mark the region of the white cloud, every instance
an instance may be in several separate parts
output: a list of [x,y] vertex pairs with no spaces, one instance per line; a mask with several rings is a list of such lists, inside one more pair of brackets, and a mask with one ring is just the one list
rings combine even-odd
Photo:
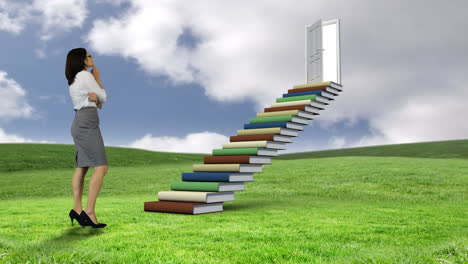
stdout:
[[[290,87],[304,82],[304,26],[320,18],[326,19],[338,17],[342,19],[342,72],[345,92],[316,121],[324,130],[344,121],[350,126],[363,119],[369,123],[372,133],[355,142],[343,135],[330,140],[330,146],[349,146],[371,144],[385,144],[444,139],[466,138],[468,127],[460,120],[461,114],[468,111],[468,105],[461,100],[468,95],[464,86],[466,82],[467,54],[464,50],[468,43],[466,35],[460,34],[468,24],[464,13],[466,2],[455,0],[451,6],[439,1],[393,1],[382,3],[371,1],[361,1],[351,3],[335,1],[320,2],[296,1],[294,5],[283,1],[198,1],[190,5],[183,1],[166,1],[134,0],[127,11],[118,16],[94,21],[93,27],[86,38],[92,49],[103,55],[116,55],[135,60],[144,71],[154,75],[166,75],[175,83],[198,83],[205,89],[206,95],[220,101],[254,100],[259,108],[268,105]],[[178,40],[187,29],[200,41],[195,48],[177,45]],[[445,20],[433,20],[437,16],[445,16]],[[118,5],[123,2],[108,0]],[[401,10],[402,3],[406,8]],[[358,5],[359,9],[351,8]]]
[[3,71],[0,71],[0,119],[6,119],[26,117],[31,117],[34,110],[32,106],[28,104],[25,98],[26,92],[15,80],[7,77],[7,73]]
[[44,41],[49,40],[58,34],[69,31],[73,28],[81,26],[88,14],[88,11],[86,7],[86,0],[70,0],[66,1],[62,0],[34,0],[33,5],[34,10],[40,13],[41,24],[42,28],[40,39]]
[[199,133],[195,133],[189,134],[184,137],[172,137],[166,136],[154,137],[150,134],[147,134],[143,137],[124,147],[145,149],[155,151],[171,152],[190,153],[211,153],[212,149],[221,148],[223,143],[229,142],[229,138],[223,135],[211,132],[203,132]]
[[39,141],[34,140],[25,138],[17,135],[11,134],[7,134],[1,127],[0,130],[0,143],[57,143],[53,141],[47,141],[43,140]]
[[11,33],[18,34],[25,28],[27,23],[34,23],[40,25],[41,29],[37,34],[42,43],[42,45],[34,50],[38,58],[44,58],[46,55],[46,42],[60,34],[68,32],[74,28],[81,27],[88,14],[86,6],[86,0],[71,0],[67,1],[61,0],[44,0],[22,1],[0,0],[0,30],[6,31]]
[[1,30],[16,34],[20,33],[24,28],[27,21],[30,16],[30,9],[27,4],[10,1],[4,0],[0,0],[0,30]]

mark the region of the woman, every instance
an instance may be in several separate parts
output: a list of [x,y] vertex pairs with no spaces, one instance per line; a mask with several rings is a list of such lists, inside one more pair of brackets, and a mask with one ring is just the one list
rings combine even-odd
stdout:
[[[76,219],[82,227],[91,226],[94,228],[101,228],[107,225],[98,222],[95,212],[95,203],[102,184],[103,179],[108,169],[107,160],[104,145],[99,126],[99,117],[97,112],[97,108],[102,109],[102,104],[106,102],[106,92],[102,85],[98,68],[94,65],[92,56],[83,48],[77,48],[69,51],[66,61],[65,75],[68,81],[70,96],[74,105],[75,115],[71,128],[71,133],[74,141],[76,169],[72,181],[72,187],[74,199],[74,207],[69,214],[73,226],[73,219]],[[82,211],[82,198],[84,179],[89,167],[94,167],[94,171],[90,180],[88,198],[86,209]],[[90,66],[92,68],[91,72],[86,71]]]

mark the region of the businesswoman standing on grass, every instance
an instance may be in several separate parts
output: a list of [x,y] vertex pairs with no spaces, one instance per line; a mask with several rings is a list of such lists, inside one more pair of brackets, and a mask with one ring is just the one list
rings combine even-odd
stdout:
[[[108,165],[103,141],[99,126],[99,118],[97,110],[102,108],[102,104],[106,102],[107,94],[101,83],[99,69],[94,65],[92,56],[83,48],[77,48],[69,51],[66,60],[65,76],[68,81],[70,96],[74,106],[75,116],[71,128],[71,133],[75,147],[75,158],[76,166],[72,181],[72,186],[74,201],[74,207],[69,214],[72,226],[75,218],[82,227],[91,226],[94,228],[101,228],[107,225],[98,222],[95,212],[95,203],[102,184],[103,179],[108,169]],[[89,183],[89,189],[86,209],[82,211],[82,198],[84,179],[89,167],[95,167]],[[91,72],[87,71],[88,67],[92,67]]]

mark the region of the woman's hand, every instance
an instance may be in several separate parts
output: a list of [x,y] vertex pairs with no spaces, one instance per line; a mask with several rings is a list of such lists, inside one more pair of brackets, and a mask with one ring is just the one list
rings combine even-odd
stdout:
[[98,100],[96,93],[92,92],[88,92],[88,96],[89,100],[90,100],[96,103],[96,106],[98,103],[99,105]]
[[96,80],[100,80],[100,73],[98,67],[94,64],[92,69],[91,72],[94,76]]

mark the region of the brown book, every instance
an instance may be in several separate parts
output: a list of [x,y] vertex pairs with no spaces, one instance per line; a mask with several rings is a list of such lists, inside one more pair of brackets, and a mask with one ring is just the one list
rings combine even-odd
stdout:
[[273,141],[274,139],[274,135],[276,134],[259,134],[257,135],[250,135],[232,136],[230,138],[230,142],[253,141],[262,140],[266,140]]
[[264,108],[264,112],[273,112],[277,111],[294,110],[300,110],[304,111],[305,107],[305,105],[294,105],[290,106],[274,107],[267,108]]
[[179,213],[184,214],[198,214],[214,212],[223,212],[223,203],[205,203],[191,202],[169,201],[151,201],[149,202],[144,202],[144,211],[155,212]]
[[319,86],[315,87],[308,87],[304,88],[290,89],[289,88],[288,93],[306,92],[309,91],[324,90],[329,86]]
[[207,164],[249,164],[250,159],[250,155],[228,155],[224,156],[205,156],[204,159],[204,163]]

